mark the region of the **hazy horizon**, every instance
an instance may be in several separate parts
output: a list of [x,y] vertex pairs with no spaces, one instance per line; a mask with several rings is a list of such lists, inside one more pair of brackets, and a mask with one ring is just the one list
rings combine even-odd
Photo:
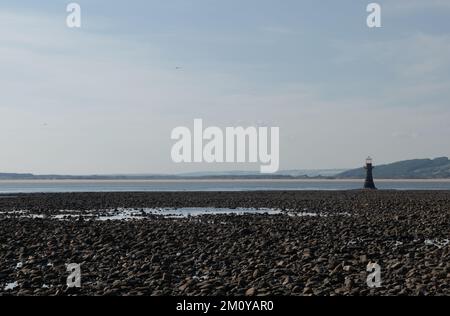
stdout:
[[[257,169],[241,170],[235,169],[237,170],[226,170],[206,171],[202,171],[202,170],[190,172],[168,173],[118,173],[96,174],[89,174],[85,173],[73,174],[60,174],[52,173],[42,174],[31,172],[20,173],[12,172],[5,172],[0,170],[0,174],[32,174],[36,176],[54,175],[57,176],[160,176],[158,175],[165,176],[189,175],[202,174],[215,174],[220,173],[227,174],[232,173],[236,175],[247,173],[256,174],[260,175],[260,171]],[[343,171],[352,169],[354,168],[349,168],[339,169],[332,168],[328,169],[298,169],[280,170],[273,175],[276,175],[282,173],[303,171],[307,172],[326,171]],[[269,178],[272,174],[266,174]]]
[[[365,157],[372,155],[376,165],[411,159],[449,156],[450,114],[450,2],[439,0],[321,1],[231,0],[227,1],[187,0],[151,1],[137,0],[132,2],[75,0],[82,7],[82,26],[79,30],[66,28],[66,6],[70,1],[25,1],[1,1],[0,6],[0,84],[2,90],[0,101],[0,172],[73,175],[138,174],[174,174],[211,171],[258,170],[259,164],[174,164],[170,157],[172,129],[178,126],[192,127],[194,118],[202,118],[206,126],[280,126],[280,170],[310,169],[351,169],[363,165]],[[382,7],[382,29],[368,29],[366,5],[377,1]]]
[[[189,177],[198,175],[198,176],[232,175],[237,176],[244,175],[260,175],[260,171],[257,169],[242,170],[238,169],[224,169],[222,170],[218,169],[213,171],[199,170],[190,172],[162,173],[150,173],[146,172],[140,173],[119,173],[115,172],[111,173],[91,173],[93,174],[85,173],[64,174],[52,173],[46,173],[46,174],[31,172],[15,173],[17,172],[7,172],[0,170],[0,174],[31,174],[35,176],[73,176],[77,177],[103,176],[110,177],[119,176],[128,176],[132,177],[134,176],[141,177],[150,176],[148,177],[157,176],[185,176]],[[295,174],[299,176],[332,176],[345,171],[354,170],[362,167],[363,163],[361,166],[355,166],[347,168],[329,168],[307,169],[302,168],[286,169],[282,169],[273,174],[272,175],[290,175]],[[388,165],[394,163],[403,162],[409,160],[402,160],[388,163],[375,165],[374,167]],[[412,160],[417,160],[426,159],[433,160],[441,158],[445,158],[450,159],[447,157],[435,157],[431,158],[417,158]],[[271,174],[266,174],[269,178]]]

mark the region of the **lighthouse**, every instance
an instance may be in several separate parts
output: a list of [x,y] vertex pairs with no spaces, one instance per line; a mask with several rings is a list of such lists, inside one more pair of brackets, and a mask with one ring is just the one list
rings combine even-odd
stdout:
[[369,156],[366,160],[366,167],[365,165],[366,173],[366,177],[364,187],[364,189],[371,190],[375,190],[377,189],[374,183],[373,176],[373,159],[370,157]]

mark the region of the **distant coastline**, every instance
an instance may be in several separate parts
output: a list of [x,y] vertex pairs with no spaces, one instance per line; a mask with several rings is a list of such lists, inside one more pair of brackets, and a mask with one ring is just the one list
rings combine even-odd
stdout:
[[[240,182],[244,183],[261,182],[300,183],[319,183],[323,182],[336,183],[343,183],[364,182],[364,179],[357,179],[317,178],[311,178],[307,179],[303,178],[295,179],[279,179],[275,178],[269,179],[243,179],[199,178],[157,179],[39,179],[0,179],[0,183],[87,183],[158,183],[201,183],[216,182],[231,183]],[[408,182],[439,183],[450,183],[450,178],[443,179],[376,179],[376,182],[380,183],[391,182],[395,183]]]
[[[357,180],[364,179],[365,175],[365,169],[361,167],[356,169],[321,169],[309,170],[305,169],[280,171],[274,174],[261,174],[256,172],[246,171],[212,172],[201,172],[178,174],[138,174],[84,175],[37,175],[30,173],[0,173],[0,180],[84,180],[103,180],[118,181],[125,180],[136,181],[140,180],[147,181],[158,181],[169,180],[178,181],[185,180],[189,181],[200,180],[209,180],[216,181],[229,180],[234,181],[255,180],[259,181],[270,180],[278,180],[297,181],[301,180],[310,181],[316,180],[320,181],[327,180]],[[373,172],[376,179],[395,180],[431,180],[446,179],[450,180],[450,161],[446,156],[434,159],[420,159],[408,160],[382,165],[376,165]]]

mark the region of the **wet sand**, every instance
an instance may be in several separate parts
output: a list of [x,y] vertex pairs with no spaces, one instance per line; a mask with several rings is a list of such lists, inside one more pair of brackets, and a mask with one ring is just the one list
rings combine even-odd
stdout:
[[[379,191],[301,192],[264,192],[120,193],[17,194],[0,197],[0,295],[313,295],[450,295],[450,191]],[[124,220],[95,220],[100,216],[119,208],[183,208],[189,207],[246,208],[280,209],[282,214],[268,215],[261,214],[237,215],[209,215],[181,218],[171,218],[143,213],[140,218]],[[82,288],[69,290],[65,284],[68,274],[65,266],[70,263],[81,264]],[[381,288],[369,288],[367,284],[367,265],[371,262],[381,266]],[[73,214],[93,216],[75,216],[59,220],[54,217],[61,214],[61,210],[71,210]],[[320,216],[293,216],[296,214],[320,214]],[[27,218],[27,213],[41,216]]]

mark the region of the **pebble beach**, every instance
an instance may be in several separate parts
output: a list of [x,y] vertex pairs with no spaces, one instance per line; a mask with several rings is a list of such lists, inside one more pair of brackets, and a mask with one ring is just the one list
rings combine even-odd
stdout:
[[[0,195],[0,295],[92,295],[175,296],[313,296],[450,295],[450,191],[332,191],[326,192],[192,192],[162,193],[69,193]],[[195,216],[163,216],[166,208],[174,210],[182,208],[230,209],[230,214],[205,213]],[[66,264],[76,263],[81,266],[81,288],[69,288],[66,283],[68,275]],[[377,263],[381,269],[381,287],[369,287],[367,282],[369,263]],[[254,210],[247,214],[233,214],[233,210],[246,208]],[[127,217],[114,216],[125,210],[132,210]],[[161,212],[146,212],[147,208]]]

